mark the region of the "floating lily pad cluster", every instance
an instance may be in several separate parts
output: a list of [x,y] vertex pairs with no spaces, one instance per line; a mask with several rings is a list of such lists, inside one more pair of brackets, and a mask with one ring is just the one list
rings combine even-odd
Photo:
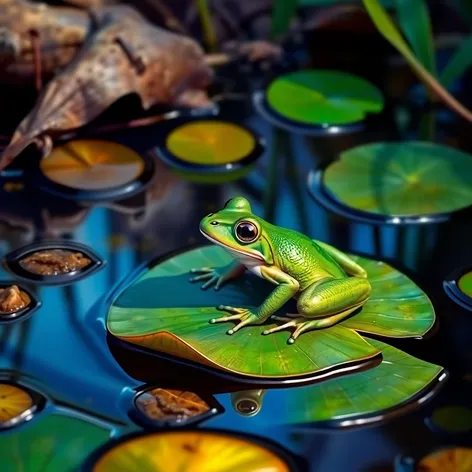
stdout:
[[[372,287],[372,295],[360,312],[332,327],[305,333],[292,345],[287,344],[288,332],[279,332],[265,337],[260,333],[277,322],[269,320],[266,325],[246,327],[231,337],[226,334],[228,325],[209,324],[209,320],[219,314],[216,308],[220,304],[254,308],[267,296],[273,286],[250,274],[218,291],[203,291],[197,286],[188,282],[190,268],[203,266],[218,267],[227,265],[232,259],[223,249],[216,246],[206,246],[191,250],[158,262],[147,270],[116,298],[109,311],[107,325],[110,333],[124,341],[161,353],[169,354],[232,375],[243,380],[248,378],[273,381],[320,376],[334,369],[345,368],[383,355],[383,362],[373,369],[308,387],[294,389],[290,397],[294,396],[300,411],[295,406],[290,419],[297,421],[322,421],[361,412],[366,413],[387,409],[404,402],[431,386],[443,373],[442,368],[416,359],[382,342],[365,337],[363,333],[395,338],[417,338],[423,336],[434,325],[435,315],[431,302],[423,291],[409,278],[385,263],[354,256],[355,260],[367,270]],[[373,392],[376,396],[375,402],[370,396]],[[353,403],[353,394],[359,399]]]

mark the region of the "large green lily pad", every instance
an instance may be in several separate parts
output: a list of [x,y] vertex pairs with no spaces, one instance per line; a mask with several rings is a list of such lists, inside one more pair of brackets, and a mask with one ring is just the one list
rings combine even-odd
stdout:
[[[313,385],[292,389],[288,392],[286,414],[286,423],[298,424],[315,423],[328,421],[343,426],[349,426],[364,422],[370,417],[370,422],[382,419],[385,415],[399,411],[413,401],[422,399],[445,379],[446,375],[442,367],[423,361],[380,341],[369,339],[371,344],[382,351],[383,361],[379,366],[365,371],[333,379]],[[377,414],[377,419],[371,416]]]
[[67,472],[76,471],[78,467],[87,457],[90,453],[109,439],[111,431],[74,417],[53,414],[33,421],[32,425],[27,424],[7,435],[2,435],[0,442],[0,460],[2,472],[17,472],[22,470],[29,472],[56,471]]
[[217,292],[213,290],[202,291],[198,285],[189,283],[189,272],[192,268],[225,266],[233,259],[219,246],[205,246],[176,255],[156,264],[144,273],[114,301],[108,313],[107,326],[111,334],[125,341],[159,352],[173,355],[230,373],[267,379],[286,378],[313,375],[332,368],[373,358],[380,353],[379,348],[358,334],[356,330],[394,337],[420,337],[432,327],[435,318],[434,310],[427,296],[407,277],[386,264],[357,257],[358,262],[367,269],[373,288],[371,299],[359,314],[333,327],[305,333],[292,345],[287,344],[288,333],[284,331],[265,336],[260,333],[276,322],[269,320],[264,326],[248,326],[231,336],[226,334],[231,324],[209,324],[210,319],[222,315],[215,307],[221,304],[252,308],[258,306],[273,289],[272,285],[249,273],[239,280],[230,283]]
[[427,142],[404,142],[402,143],[374,143],[356,147],[342,153],[339,160],[331,164],[324,172],[324,186],[334,199],[350,208],[370,213],[394,216],[410,216],[444,214],[472,206],[472,156],[451,148]]
[[382,93],[373,85],[364,79],[347,73],[327,70],[302,70],[279,77],[270,84],[266,93],[267,102],[272,109],[285,118],[304,125],[343,125],[356,123],[364,119],[367,113],[380,113],[384,106],[384,99]]

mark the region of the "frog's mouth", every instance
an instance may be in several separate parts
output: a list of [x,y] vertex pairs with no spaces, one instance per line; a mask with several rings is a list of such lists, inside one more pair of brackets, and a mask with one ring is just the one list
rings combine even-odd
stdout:
[[206,233],[204,230],[200,229],[200,232],[209,240],[213,243],[218,245],[222,247],[233,257],[237,259],[242,259],[249,258],[255,261],[265,263],[264,257],[259,253],[256,254],[240,250],[227,245],[219,241]]

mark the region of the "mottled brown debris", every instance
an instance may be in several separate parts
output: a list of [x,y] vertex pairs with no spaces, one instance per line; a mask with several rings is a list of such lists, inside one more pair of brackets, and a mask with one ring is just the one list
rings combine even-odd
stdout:
[[176,421],[181,421],[201,414],[207,412],[210,408],[208,404],[197,395],[195,393],[177,390],[169,390],[160,388],[156,388],[145,393],[139,396],[137,400],[137,406],[149,419],[161,421],[165,420]]
[[44,250],[35,252],[20,261],[20,265],[26,270],[35,274],[50,276],[51,275],[58,275],[71,272],[82,269],[91,264],[91,260],[82,253],[59,249],[52,250]]
[[28,306],[31,302],[30,297],[24,292],[20,290],[18,286],[14,285],[6,288],[0,288],[0,314],[7,314],[16,312],[23,309]]

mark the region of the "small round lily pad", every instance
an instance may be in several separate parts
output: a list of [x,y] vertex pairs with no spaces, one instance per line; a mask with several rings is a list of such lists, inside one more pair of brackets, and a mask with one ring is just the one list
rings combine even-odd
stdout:
[[291,462],[274,451],[248,439],[222,432],[200,430],[196,431],[166,432],[138,435],[123,440],[113,445],[102,455],[96,459],[90,469],[94,472],[132,471],[141,472],[153,472],[157,471],[176,472],[258,472],[266,471],[277,472],[294,472],[295,468]]
[[[13,428],[23,423],[32,419],[42,410],[46,402],[45,398],[38,392],[9,378],[0,379],[0,430]],[[0,455],[3,461],[2,449],[0,446]]]
[[210,183],[218,183],[238,179],[248,173],[252,168],[265,149],[264,140],[251,130],[239,124],[221,120],[211,119],[196,119],[188,121],[179,121],[166,137],[165,141],[157,150],[157,155],[178,174],[189,180]]
[[302,70],[279,77],[270,84],[266,92],[266,100],[269,107],[282,117],[298,124],[319,126],[326,125],[344,125],[356,123],[365,119],[368,113],[380,113],[384,106],[384,99],[382,93],[373,85],[361,77],[338,71],[324,70]]
[[263,325],[246,327],[230,337],[226,333],[230,325],[226,323],[212,324],[208,321],[222,314],[215,308],[220,305],[256,308],[274,288],[271,284],[249,273],[219,290],[202,291],[198,285],[189,283],[190,270],[194,268],[227,266],[233,259],[219,246],[204,246],[156,261],[136,280],[130,281],[130,285],[115,299],[108,313],[107,328],[112,335],[122,340],[157,352],[171,355],[236,376],[269,381],[311,377],[345,366],[363,362],[379,355],[380,349],[361,336],[358,332],[390,337],[421,337],[433,326],[435,319],[434,309],[426,294],[410,279],[387,264],[354,256],[358,263],[366,269],[372,286],[372,295],[359,313],[329,328],[304,333],[293,345],[287,344],[289,333],[282,331],[266,336],[260,334],[270,325],[275,325],[275,321],[269,320]]
[[2,428],[14,421],[19,419],[33,407],[33,400],[29,393],[17,386],[9,384],[0,383],[0,428]]
[[463,275],[462,275],[458,282],[459,289],[466,295],[471,298],[472,298],[472,271],[470,271]]
[[438,408],[434,410],[430,418],[428,418],[428,423],[434,430],[452,434],[457,433],[466,433],[472,431],[472,409],[459,405],[450,405]]
[[448,448],[443,448],[427,455],[420,460],[418,466],[418,471],[431,472],[469,472],[472,468],[472,448],[460,447],[450,447]]
[[46,191],[64,198],[73,200],[86,201],[114,200],[131,196],[143,190],[154,176],[154,161],[148,156],[141,156],[131,149],[118,143],[92,139],[84,139],[71,141],[55,148],[40,163],[38,172],[35,176],[35,182]]
[[427,142],[414,142],[389,143],[385,142],[368,144],[352,148],[341,154],[340,159],[331,164],[324,170],[322,186],[329,198],[337,204],[344,206],[352,212],[359,212],[365,215],[392,217],[423,217],[420,222],[468,208],[472,205],[472,156],[452,148]]
[[76,472],[81,464],[85,461],[91,452],[103,444],[109,439],[111,431],[83,419],[52,413],[38,419],[26,428],[21,428],[3,436],[0,445],[1,468],[2,472],[14,472],[21,470],[32,472],[41,472],[45,470],[67,472]]
[[447,295],[457,304],[469,311],[472,311],[472,268],[469,266],[465,266],[454,271],[443,281],[443,287]]

